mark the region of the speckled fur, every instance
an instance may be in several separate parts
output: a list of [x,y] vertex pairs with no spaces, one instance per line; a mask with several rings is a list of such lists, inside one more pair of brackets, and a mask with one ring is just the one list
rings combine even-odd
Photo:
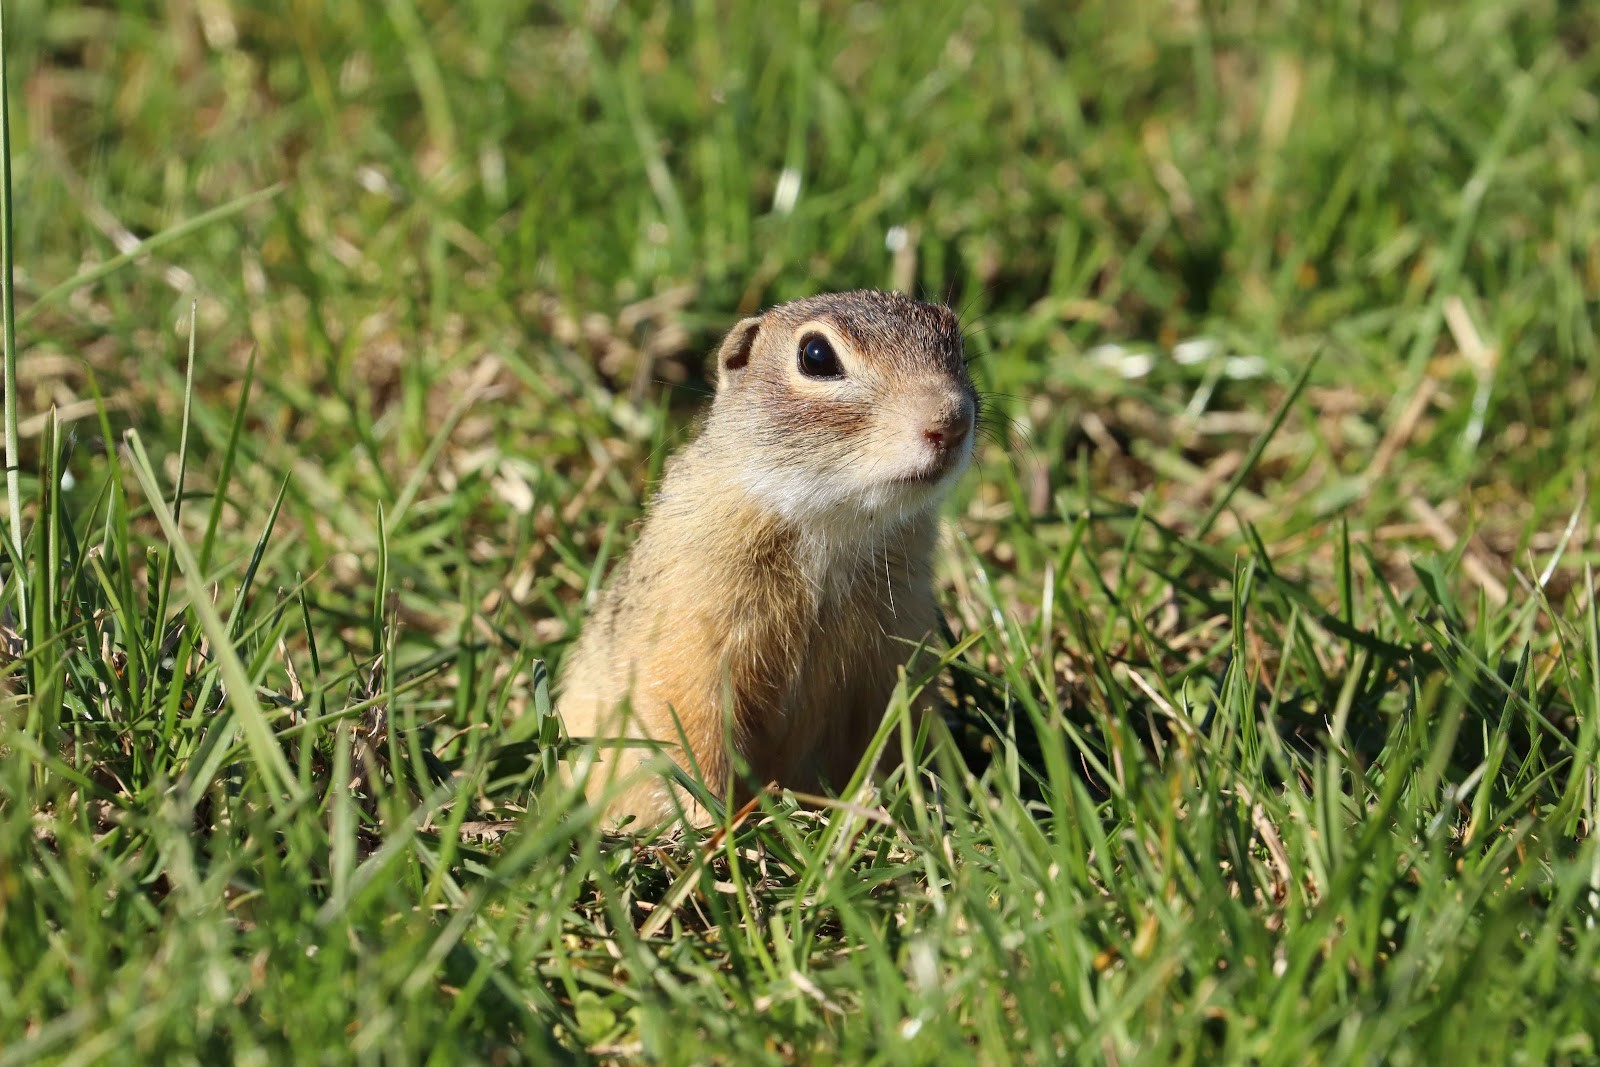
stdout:
[[[889,293],[856,290],[788,303],[735,326],[718,352],[718,391],[700,435],[670,462],[636,545],[592,610],[558,686],[558,705],[572,736],[650,738],[685,765],[679,730],[705,781],[718,788],[728,781],[735,750],[761,779],[808,792],[843,785],[854,771],[915,646],[936,636],[938,614],[931,588],[931,559],[938,531],[938,503],[969,461],[977,400],[965,368],[958,320],[948,308]],[[630,783],[610,801],[607,818],[653,825],[677,813],[670,788],[658,773],[633,773],[654,756],[647,748],[589,749],[591,798],[617,777]],[[831,340],[847,371],[839,381],[806,380],[795,367],[798,340],[816,332]],[[927,443],[925,427],[962,425],[967,427],[957,450]]]

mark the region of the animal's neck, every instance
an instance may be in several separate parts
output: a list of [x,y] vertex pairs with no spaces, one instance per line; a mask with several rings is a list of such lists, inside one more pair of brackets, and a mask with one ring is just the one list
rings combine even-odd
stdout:
[[937,526],[936,517],[931,513],[899,518],[893,523],[863,533],[859,525],[847,539],[828,527],[795,530],[793,552],[799,570],[824,607],[856,597],[864,588],[891,598],[895,588],[913,584],[926,566],[926,557],[931,553],[933,533]]

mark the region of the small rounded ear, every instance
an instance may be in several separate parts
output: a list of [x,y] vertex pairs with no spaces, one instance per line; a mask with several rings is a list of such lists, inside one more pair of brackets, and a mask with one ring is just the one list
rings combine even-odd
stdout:
[[716,387],[719,391],[736,381],[741,371],[748,365],[761,322],[759,317],[748,317],[737,323],[724,339],[718,351],[717,360]]

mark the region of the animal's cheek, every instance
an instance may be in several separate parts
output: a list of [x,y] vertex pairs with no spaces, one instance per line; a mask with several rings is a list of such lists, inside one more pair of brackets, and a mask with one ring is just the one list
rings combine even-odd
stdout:
[[768,409],[773,427],[787,438],[817,444],[852,438],[868,430],[874,422],[873,406],[850,396],[802,396],[791,394]]

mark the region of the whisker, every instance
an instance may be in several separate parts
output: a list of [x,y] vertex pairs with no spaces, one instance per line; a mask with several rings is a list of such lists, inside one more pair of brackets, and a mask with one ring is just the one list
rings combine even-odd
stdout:
[[652,377],[651,384],[670,390],[679,390],[695,394],[701,397],[710,398],[714,396],[714,389],[704,387],[685,381],[676,382],[657,377]]
[[962,324],[964,334],[966,331],[966,315],[978,301],[991,295],[993,286],[979,286],[969,297],[957,312],[958,322]]

